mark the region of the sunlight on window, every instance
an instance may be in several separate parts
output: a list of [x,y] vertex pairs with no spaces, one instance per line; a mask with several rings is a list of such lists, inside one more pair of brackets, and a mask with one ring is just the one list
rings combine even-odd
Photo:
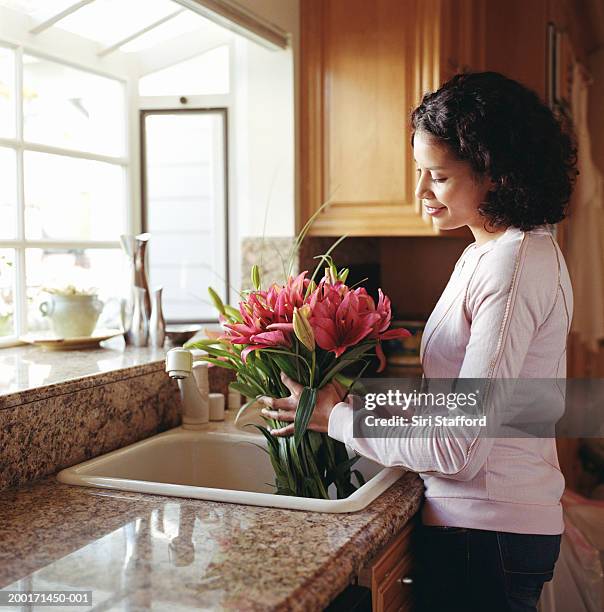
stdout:
[[0,147],[0,238],[16,238],[16,232],[17,181],[16,164],[16,153],[14,150]]
[[118,42],[176,11],[181,7],[170,0],[95,0],[57,23],[57,27],[101,43],[106,46]]
[[125,218],[125,182],[124,169],[116,165],[93,161],[27,151],[24,155],[26,236],[30,239],[119,240],[119,235],[124,232]]
[[9,137],[14,137],[15,133],[15,110],[14,106],[15,102],[14,94],[15,66],[14,52],[6,48],[0,47],[0,136]]
[[24,60],[23,91],[24,105],[24,137],[26,141],[114,156],[124,156],[126,139],[125,120],[125,98],[124,87],[121,82],[30,55],[25,55]]
[[224,94],[229,93],[229,45],[222,45],[194,58],[156,72],[141,77],[139,81],[139,95],[144,96],[193,95]]
[[225,259],[224,219],[226,206],[223,181],[224,171],[224,120],[222,114],[208,111],[155,114],[145,116],[146,205],[147,229],[153,235],[148,249],[152,283],[164,287],[164,314],[171,322],[214,318],[215,314],[207,298],[207,287],[211,285],[224,297]]
[[50,297],[43,289],[48,287],[59,288],[71,284],[80,289],[96,289],[98,297],[105,305],[96,327],[116,329],[120,327],[120,299],[125,296],[128,271],[122,252],[116,249],[31,249],[26,250],[28,318],[29,331],[50,330],[49,318],[41,316],[39,304]]
[[14,332],[14,322],[13,318],[14,306],[13,294],[14,280],[14,250],[10,249],[0,249],[0,337],[11,336]]
[[76,0],[0,0],[0,5],[14,11],[26,14],[36,20],[45,20],[60,13],[65,9],[76,4]]
[[141,51],[145,50],[161,43],[166,42],[191,31],[200,30],[199,36],[215,36],[219,33],[225,33],[224,29],[205,18],[190,11],[186,11],[140,36],[128,43],[120,47],[120,51],[129,53]]

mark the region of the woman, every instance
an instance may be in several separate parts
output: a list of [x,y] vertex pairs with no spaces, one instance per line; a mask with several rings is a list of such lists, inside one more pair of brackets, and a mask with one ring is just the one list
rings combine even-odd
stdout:
[[[566,378],[566,341],[572,315],[572,290],[564,258],[547,225],[563,220],[575,176],[576,153],[571,140],[535,93],[496,72],[458,74],[435,92],[427,94],[412,114],[414,156],[418,174],[416,194],[441,230],[469,226],[476,240],[464,250],[444,291],[426,325],[420,349],[425,378],[525,379]],[[418,551],[423,563],[425,609],[434,611],[457,610],[535,610],[544,582],[551,580],[564,528],[560,500],[565,484],[557,459],[555,439],[499,438],[452,439],[447,436],[357,439],[352,436],[352,405],[341,400],[340,389],[330,384],[321,391],[310,426],[348,444],[358,452],[385,465],[399,465],[419,473],[426,486]],[[285,377],[291,396],[283,399],[264,398],[266,415],[293,422],[300,386]],[[273,431],[273,435],[291,435],[294,423]]]

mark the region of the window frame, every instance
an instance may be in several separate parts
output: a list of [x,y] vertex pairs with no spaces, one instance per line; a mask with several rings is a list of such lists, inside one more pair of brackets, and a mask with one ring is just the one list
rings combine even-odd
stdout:
[[[31,151],[107,163],[121,167],[123,172],[124,196],[123,225],[125,233],[132,233],[137,221],[133,205],[136,194],[133,187],[133,144],[136,140],[132,133],[132,83],[130,79],[82,63],[71,61],[60,56],[34,47],[0,38],[0,47],[14,51],[14,110],[16,123],[14,138],[0,137],[0,146],[15,151],[17,182],[16,239],[0,239],[0,249],[13,249],[14,254],[13,295],[13,335],[0,337],[0,348],[22,344],[20,337],[27,333],[27,301],[26,252],[28,248],[87,249],[121,249],[119,239],[114,241],[82,240],[27,239],[25,229],[25,197],[24,152]],[[117,157],[29,142],[25,141],[23,130],[23,55],[29,55],[75,69],[118,81],[123,87],[125,121],[123,135],[124,155]]]
[[[139,140],[140,162],[141,223],[143,232],[149,231],[148,224],[148,213],[146,179],[146,137],[145,120],[148,115],[165,115],[186,113],[201,114],[206,113],[221,114],[223,122],[223,137],[224,149],[223,153],[224,165],[224,215],[223,219],[224,227],[224,270],[220,271],[224,274],[225,281],[221,298],[228,302],[229,298],[230,278],[230,240],[229,223],[230,211],[229,132],[229,111],[227,105],[219,106],[197,105],[177,108],[173,108],[160,102],[160,108],[148,108],[154,104],[149,103],[139,110]],[[218,317],[209,318],[187,319],[189,323],[218,323]],[[213,97],[226,98],[228,94],[221,96],[197,96],[194,98]],[[167,323],[183,323],[180,321],[174,321],[168,320]],[[145,101],[154,99],[146,96]]]

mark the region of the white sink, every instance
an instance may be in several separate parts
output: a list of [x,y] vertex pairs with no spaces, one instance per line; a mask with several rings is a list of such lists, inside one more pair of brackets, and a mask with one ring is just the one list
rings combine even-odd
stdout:
[[[176,428],[63,470],[57,476],[59,481],[68,484],[243,504],[334,513],[353,512],[364,508],[401,477],[404,472],[402,468],[385,468],[365,458],[360,458],[354,467],[360,470],[368,482],[346,499],[313,499],[273,494],[274,474],[267,454],[259,447],[266,448],[266,442],[262,434],[239,431],[230,423],[228,427],[211,424],[199,431]],[[329,492],[335,497],[335,488],[332,484]]]

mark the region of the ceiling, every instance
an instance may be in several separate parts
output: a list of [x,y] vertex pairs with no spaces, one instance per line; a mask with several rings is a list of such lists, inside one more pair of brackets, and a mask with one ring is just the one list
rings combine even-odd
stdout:
[[104,56],[118,50],[125,53],[135,53],[174,39],[188,32],[203,30],[208,33],[223,29],[215,23],[171,0],[0,0],[0,6],[28,16],[31,21],[31,33],[35,35],[51,28],[67,31],[98,43],[100,56]]

